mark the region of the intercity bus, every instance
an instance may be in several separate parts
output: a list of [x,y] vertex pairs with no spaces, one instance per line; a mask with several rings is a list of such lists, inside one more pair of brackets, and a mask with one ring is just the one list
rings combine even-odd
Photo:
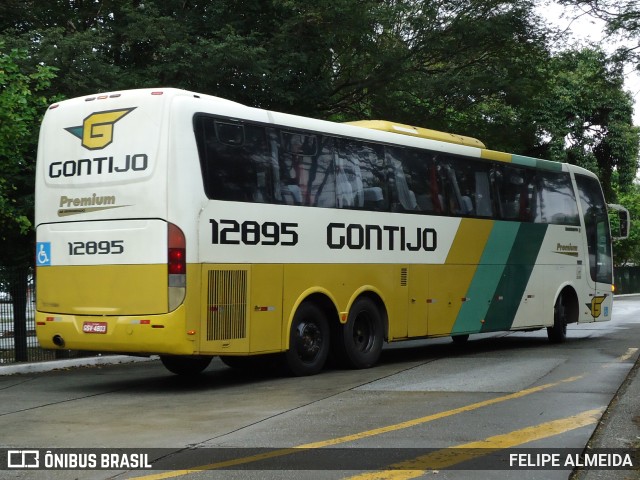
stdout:
[[40,132],[36,186],[37,337],[42,347],[158,356],[170,371],[180,374],[199,374],[216,355],[231,367],[255,366],[275,356],[296,376],[319,373],[330,355],[347,368],[368,368],[378,361],[384,342],[447,336],[460,343],[479,332],[547,330],[551,342],[564,341],[567,324],[610,320],[612,313],[612,249],[607,207],[597,176],[579,167],[489,150],[477,139],[384,121],[364,121],[342,124],[252,108],[225,99],[165,88],[114,92],[62,101],[49,107]]

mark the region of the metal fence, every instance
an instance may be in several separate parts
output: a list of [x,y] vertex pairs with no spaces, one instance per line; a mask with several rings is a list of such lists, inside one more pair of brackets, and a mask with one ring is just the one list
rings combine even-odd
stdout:
[[616,267],[614,270],[614,281],[616,288],[616,294],[621,294],[640,293],[640,266],[629,266],[627,267]]
[[12,267],[2,266],[0,270],[0,363],[4,364],[19,361],[33,361],[44,360],[47,355],[38,345],[35,333],[34,315],[35,311],[33,281],[33,269],[28,266],[16,266]]
[[[10,364],[22,362],[33,362],[76,357],[87,354],[69,350],[45,350],[41,348],[35,334],[35,307],[34,272],[32,266],[0,266],[0,364]],[[90,353],[93,357],[96,353]]]

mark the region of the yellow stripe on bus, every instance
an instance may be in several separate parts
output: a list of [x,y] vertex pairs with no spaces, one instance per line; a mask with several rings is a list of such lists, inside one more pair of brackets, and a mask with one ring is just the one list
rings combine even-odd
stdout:
[[481,150],[481,158],[489,160],[494,160],[504,162],[512,162],[512,154],[502,152],[485,149]]

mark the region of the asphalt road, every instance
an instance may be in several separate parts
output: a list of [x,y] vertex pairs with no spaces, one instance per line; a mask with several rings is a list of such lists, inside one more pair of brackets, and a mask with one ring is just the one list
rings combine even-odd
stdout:
[[[566,479],[572,472],[571,466],[540,469],[541,457],[519,457],[513,466],[507,454],[558,454],[565,458],[585,448],[602,416],[637,359],[640,342],[640,300],[630,298],[615,302],[613,322],[569,326],[567,343],[550,345],[544,332],[474,335],[466,345],[454,346],[449,339],[406,342],[387,347],[378,366],[367,370],[328,370],[315,377],[291,378],[274,373],[242,373],[228,368],[216,359],[197,381],[184,380],[167,373],[158,361],[79,368],[0,377],[0,447],[16,450],[37,450],[43,463],[47,452],[62,452],[59,461],[73,455],[95,455],[75,459],[100,462],[102,453],[111,454],[125,447],[128,457],[116,457],[114,470],[6,470],[2,478],[85,479],[136,478],[150,480],[165,478],[353,478],[358,480],[424,478]],[[123,468],[144,452],[152,470]]]

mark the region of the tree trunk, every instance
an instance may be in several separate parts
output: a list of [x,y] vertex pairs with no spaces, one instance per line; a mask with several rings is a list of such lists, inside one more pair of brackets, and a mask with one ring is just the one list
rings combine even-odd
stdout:
[[9,292],[11,296],[13,305],[14,338],[15,358],[16,362],[24,362],[28,361],[27,337],[27,299],[29,266],[20,266],[13,268],[9,276]]

